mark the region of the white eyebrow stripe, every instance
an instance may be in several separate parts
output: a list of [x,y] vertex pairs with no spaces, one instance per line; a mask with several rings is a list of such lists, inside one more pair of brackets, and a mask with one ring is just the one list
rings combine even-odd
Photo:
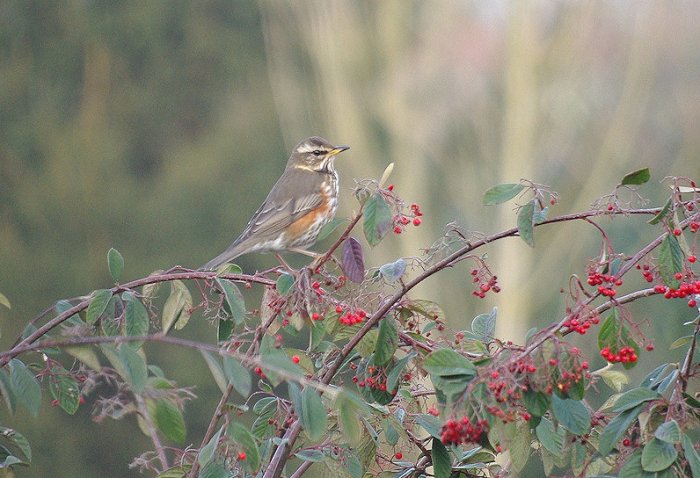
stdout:
[[319,148],[313,144],[307,143],[303,144],[297,148],[297,151],[301,153],[309,153]]

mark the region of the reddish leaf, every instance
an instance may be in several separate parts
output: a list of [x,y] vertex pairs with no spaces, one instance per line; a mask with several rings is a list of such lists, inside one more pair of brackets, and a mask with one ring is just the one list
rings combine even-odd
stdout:
[[361,283],[364,278],[365,272],[362,248],[360,243],[352,237],[348,237],[344,242],[342,254],[342,267],[347,278],[356,283]]

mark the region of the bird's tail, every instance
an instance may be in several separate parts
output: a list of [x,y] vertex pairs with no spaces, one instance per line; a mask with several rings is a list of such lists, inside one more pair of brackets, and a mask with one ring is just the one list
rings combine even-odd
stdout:
[[243,254],[244,250],[241,250],[240,244],[234,243],[227,249],[222,253],[211,260],[199,268],[201,270],[215,270],[222,265],[234,259]]

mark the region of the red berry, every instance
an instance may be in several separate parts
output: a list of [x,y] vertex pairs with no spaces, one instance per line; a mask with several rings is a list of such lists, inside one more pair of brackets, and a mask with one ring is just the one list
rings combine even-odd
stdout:
[[694,299],[692,299],[688,301],[688,307],[689,307],[693,308],[697,306],[697,301]]
[[622,443],[624,444],[622,445],[627,447],[630,446],[631,442],[630,439],[626,438],[625,438]]
[[294,355],[293,357],[292,355],[292,362],[296,364],[298,364],[300,361],[300,357],[298,355]]
[[681,229],[677,228],[673,230],[673,234],[676,236],[680,236],[682,232]]
[[402,230],[400,226],[395,226],[393,231],[394,231],[395,234],[401,234]]
[[420,226],[421,222],[422,222],[420,218],[419,217],[415,217],[413,220],[413,225],[416,226]]
[[343,312],[343,308],[339,305],[335,308],[336,313],[341,314]]
[[401,460],[403,458],[403,454],[400,452],[396,452],[395,454],[395,458],[399,460]]
[[654,346],[653,344],[649,344],[646,346],[646,350],[649,351],[653,351],[655,347]]
[[239,461],[243,461],[246,460],[247,456],[245,452],[239,452],[238,455],[238,459]]
[[691,254],[688,258],[688,262],[691,263],[695,263],[697,259],[696,256],[692,255]]
[[394,185],[393,184],[389,184],[387,188],[389,191],[393,191],[394,187]]

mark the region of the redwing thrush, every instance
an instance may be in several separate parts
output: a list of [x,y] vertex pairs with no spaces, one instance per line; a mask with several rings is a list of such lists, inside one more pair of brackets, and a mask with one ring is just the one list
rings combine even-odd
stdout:
[[283,173],[274,186],[263,203],[255,213],[243,232],[224,252],[204,265],[202,269],[214,269],[238,256],[252,252],[270,252],[291,251],[305,253],[306,249],[314,244],[322,227],[334,218],[337,209],[338,189],[338,175],[334,166],[335,155],[350,148],[346,146],[334,146],[320,137],[311,137],[301,141],[294,149]]

